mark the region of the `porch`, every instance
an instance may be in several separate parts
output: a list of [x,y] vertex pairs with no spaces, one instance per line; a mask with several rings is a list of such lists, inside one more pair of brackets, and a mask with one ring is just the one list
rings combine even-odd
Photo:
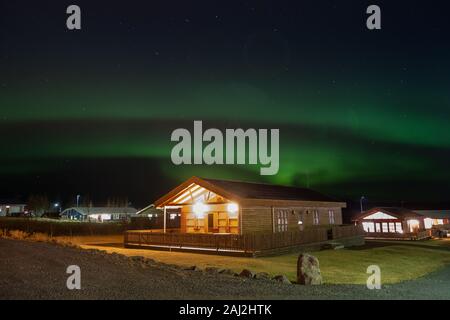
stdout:
[[220,233],[212,234],[206,233],[202,234],[198,233],[182,233],[177,230],[172,230],[172,232],[166,232],[147,230],[138,230],[126,231],[124,235],[124,246],[128,248],[143,248],[165,250],[186,251],[230,255],[238,255],[251,256],[277,254],[277,252],[285,252],[292,249],[297,249],[303,246],[315,246],[319,249],[328,243],[338,242],[347,239],[353,240],[354,239],[363,241],[363,236],[364,232],[360,226],[347,225],[349,226],[334,226],[330,228],[312,228],[301,231],[297,231],[270,233],[254,233],[244,234]]

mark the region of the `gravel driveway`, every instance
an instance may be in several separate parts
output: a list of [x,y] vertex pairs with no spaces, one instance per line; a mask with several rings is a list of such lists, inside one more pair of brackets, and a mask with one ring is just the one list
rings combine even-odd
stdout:
[[[328,285],[308,287],[289,285],[263,280],[252,280],[220,274],[209,274],[198,271],[184,270],[158,263],[146,264],[119,256],[45,243],[0,239],[0,299],[450,299],[450,267],[417,280],[384,287],[380,290],[367,290],[365,286],[349,285]],[[67,290],[66,285],[67,276],[66,268],[70,265],[78,265],[81,269],[81,290]]]

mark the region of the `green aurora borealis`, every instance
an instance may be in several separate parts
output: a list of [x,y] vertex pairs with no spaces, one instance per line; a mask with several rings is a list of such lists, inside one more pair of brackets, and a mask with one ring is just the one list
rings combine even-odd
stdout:
[[[447,201],[450,190],[450,129],[449,48],[444,42],[423,38],[420,44],[415,43],[420,32],[405,35],[402,28],[394,36],[383,33],[372,35],[361,44],[354,43],[365,30],[358,29],[349,36],[353,21],[325,37],[332,29],[326,25],[317,33],[321,43],[312,36],[292,35],[306,29],[308,20],[299,29],[273,16],[268,32],[263,20],[255,22],[258,28],[246,24],[242,29],[254,36],[240,38],[238,30],[226,31],[226,13],[217,39],[211,41],[215,29],[202,33],[202,23],[213,25],[198,18],[215,10],[208,7],[203,13],[175,13],[175,35],[187,36],[192,42],[172,44],[174,40],[161,31],[155,44],[140,44],[140,36],[152,37],[142,17],[126,17],[131,8],[118,19],[135,29],[116,34],[123,24],[114,26],[115,38],[97,24],[89,29],[89,17],[85,21],[86,29],[75,36],[61,29],[49,35],[59,40],[61,49],[43,34],[59,22],[51,20],[28,35],[11,26],[21,39],[2,33],[2,80],[0,90],[0,148],[3,152],[0,160],[1,190],[5,195],[47,192],[64,198],[76,192],[92,194],[109,184],[96,184],[95,180],[116,175],[118,180],[109,185],[117,190],[100,190],[100,194],[126,194],[140,205],[149,202],[175,184],[192,175],[261,181],[308,186],[336,196],[357,199],[362,195],[378,200],[399,200]],[[277,176],[258,176],[259,166],[173,166],[170,160],[170,133],[179,126],[192,130],[193,120],[203,120],[204,128],[280,128],[280,170]],[[198,21],[198,27],[181,33],[184,24]],[[93,40],[104,34],[109,34],[98,43]],[[274,24],[282,35],[273,36]],[[99,18],[114,24],[114,18]],[[339,43],[335,39],[337,34],[342,34]],[[233,23],[245,21],[244,16]],[[113,8],[109,15],[119,12]]]

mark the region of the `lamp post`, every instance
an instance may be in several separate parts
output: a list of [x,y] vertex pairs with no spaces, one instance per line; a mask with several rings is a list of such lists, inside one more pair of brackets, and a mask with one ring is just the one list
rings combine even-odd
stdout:
[[77,207],[79,207],[79,201],[81,196],[79,195],[77,195],[76,198]]
[[59,212],[60,214],[61,212],[61,207],[59,203],[55,203],[54,205],[54,209],[55,207]]
[[362,214],[363,210],[363,200],[365,200],[367,199],[363,196],[361,196],[360,199],[360,211]]

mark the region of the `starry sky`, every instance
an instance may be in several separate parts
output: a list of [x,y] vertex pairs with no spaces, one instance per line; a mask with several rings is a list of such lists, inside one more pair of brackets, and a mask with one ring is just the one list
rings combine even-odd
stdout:
[[[52,201],[71,202],[78,193],[100,203],[111,196],[126,196],[139,208],[149,203],[191,175],[305,186],[345,199],[358,199],[363,195],[374,201],[447,201],[450,193],[450,54],[448,6],[444,0],[425,3],[417,1],[230,1],[78,1],[0,1],[0,197],[25,197],[33,193],[46,193]],[[228,166],[174,166],[170,160],[170,133],[177,128],[192,129],[194,120],[202,120],[205,128],[280,128],[280,170],[276,176],[259,176],[259,166],[242,165]],[[366,6],[376,3],[382,9],[382,30],[370,31],[366,28]],[[66,28],[66,7],[74,3],[81,7],[82,30],[71,31]]]

